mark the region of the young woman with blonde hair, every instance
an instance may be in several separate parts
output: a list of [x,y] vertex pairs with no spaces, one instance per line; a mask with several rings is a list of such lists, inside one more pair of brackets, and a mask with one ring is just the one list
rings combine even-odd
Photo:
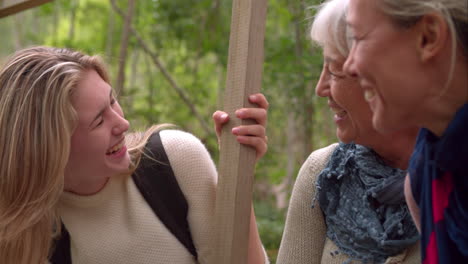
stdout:
[[[16,52],[6,63],[0,71],[0,198],[0,263],[4,264],[61,263],[205,263],[213,254],[211,245],[215,194],[217,178],[215,166],[203,144],[191,134],[161,126],[155,126],[145,132],[127,134],[129,124],[114,96],[104,64],[99,57],[86,55],[77,51],[46,47],[35,47]],[[166,223],[155,215],[145,193],[135,186],[140,175],[129,177],[139,167],[143,152],[156,133],[164,150],[158,149],[156,154],[165,153],[178,186],[187,204],[186,221],[195,252],[188,250],[169,230]],[[257,157],[263,156],[266,150],[265,130],[267,101],[260,93],[250,98],[262,108],[243,108],[243,118],[254,118],[259,124],[238,127],[237,136],[239,142],[252,146],[257,150]],[[262,263],[266,260],[255,224],[256,217],[252,216],[249,258],[249,263]],[[216,116],[215,121],[218,127],[227,120],[220,111]],[[67,261],[54,261],[56,254],[69,256]],[[159,156],[155,155],[149,166],[157,166]],[[58,243],[62,238],[59,233],[66,234],[66,243]],[[150,194],[152,187],[143,186]]]

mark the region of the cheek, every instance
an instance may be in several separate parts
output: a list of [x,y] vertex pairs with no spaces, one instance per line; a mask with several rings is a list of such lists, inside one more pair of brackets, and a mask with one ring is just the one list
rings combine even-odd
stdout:
[[78,129],[76,129],[71,138],[70,153],[79,153],[81,149],[85,146],[87,140],[86,137],[79,127]]
[[70,159],[75,162],[81,160],[91,160],[96,159],[96,155],[104,155],[105,150],[104,141],[102,137],[95,136],[93,137],[89,136],[89,133],[85,133],[82,131],[76,131],[72,136],[71,140]]
[[349,115],[351,120],[352,120],[352,124],[355,129],[361,133],[365,133],[365,131],[372,130],[372,112],[368,104],[363,97],[362,92],[358,91],[354,91],[353,93],[348,94],[347,100],[350,102],[347,106]]
[[86,143],[84,139],[78,136],[74,135],[71,139],[69,160],[68,162],[70,166],[77,166],[81,163],[83,162],[83,158],[87,155],[85,147],[85,143]]
[[375,58],[379,56],[377,53],[379,48],[377,47],[372,43],[366,42],[366,40],[362,40],[362,43],[359,43],[356,47],[354,54],[353,59],[357,73],[361,76],[362,74],[366,75],[367,73],[368,75],[370,70],[371,74],[374,66],[371,65],[375,64],[376,60]]
[[364,98],[363,91],[356,79],[346,79],[332,85],[331,88],[332,94],[335,101],[348,112],[363,112],[367,108],[369,108],[367,103]]

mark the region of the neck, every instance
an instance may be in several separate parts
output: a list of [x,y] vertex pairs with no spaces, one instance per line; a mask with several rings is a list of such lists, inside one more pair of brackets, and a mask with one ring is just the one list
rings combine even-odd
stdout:
[[427,104],[427,111],[421,111],[425,117],[425,121],[420,124],[421,126],[426,128],[439,137],[443,135],[445,131],[459,109],[468,102],[468,80],[467,76],[468,68],[468,64],[463,56],[459,56],[454,68],[453,76],[448,85],[444,85],[441,91],[438,95],[434,96],[434,100]]
[[417,135],[419,128],[409,128],[394,133],[383,135],[373,144],[365,145],[371,148],[382,158],[383,158],[387,165],[392,167],[401,169],[406,170],[408,166],[410,158],[412,154]]
[[86,196],[88,196],[96,194],[100,192],[106,185],[109,180],[109,178],[102,178],[98,180],[88,181],[81,181],[74,184],[73,185],[65,186],[65,191],[73,193],[77,195]]

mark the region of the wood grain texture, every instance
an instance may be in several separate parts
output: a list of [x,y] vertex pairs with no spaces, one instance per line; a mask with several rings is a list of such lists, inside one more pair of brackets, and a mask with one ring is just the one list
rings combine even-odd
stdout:
[[249,225],[252,202],[252,188],[256,155],[255,149],[240,145],[232,134],[231,129],[236,126],[250,122],[248,121],[240,121],[234,114],[235,110],[245,107],[254,107],[248,101],[248,95],[260,92],[262,79],[264,35],[267,4],[267,0],[233,0],[230,40],[226,87],[224,98],[224,110],[230,115],[230,121],[223,129],[220,145],[219,176],[216,205],[216,217],[217,235],[214,242],[215,258],[211,264],[232,264],[247,263],[247,255],[249,232]]
[[50,2],[53,0],[0,0],[0,18],[15,14],[24,10],[35,7],[48,2]]

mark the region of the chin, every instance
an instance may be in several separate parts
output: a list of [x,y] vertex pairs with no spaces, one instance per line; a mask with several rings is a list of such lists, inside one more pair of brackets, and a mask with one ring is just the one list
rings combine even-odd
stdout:
[[350,137],[337,131],[336,135],[340,142],[347,144],[351,143],[353,142],[353,138]]
[[109,168],[116,174],[128,173],[130,166],[130,157],[127,151],[126,157],[123,159],[118,163],[113,163],[109,164]]

